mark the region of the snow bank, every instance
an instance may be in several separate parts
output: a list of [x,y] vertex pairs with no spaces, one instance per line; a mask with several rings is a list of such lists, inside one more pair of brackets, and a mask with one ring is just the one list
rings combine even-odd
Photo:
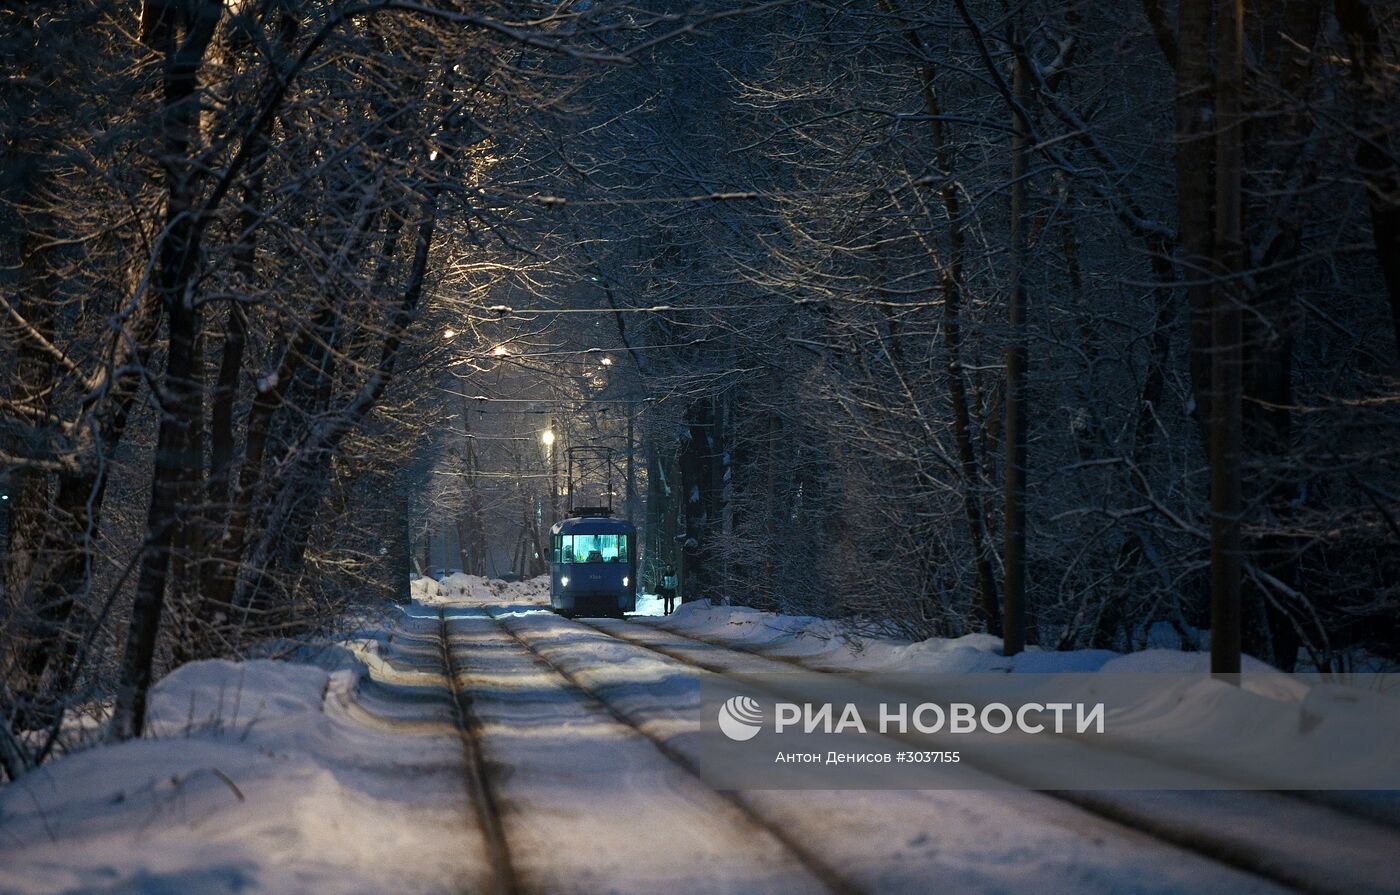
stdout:
[[490,599],[496,598],[505,587],[506,582],[458,572],[444,578],[440,583],[446,596],[459,598]]
[[[703,600],[683,604],[664,622],[665,628],[698,637],[724,640],[767,655],[799,659],[811,667],[889,673],[967,673],[990,672],[1043,673],[1201,673],[1209,671],[1209,653],[1171,649],[1150,649],[1125,655],[1105,649],[1047,650],[1033,645],[1012,658],[1001,656],[1001,638],[981,632],[954,638],[934,638],[913,642],[860,635],[839,621],[803,616],[790,616],[742,607],[716,606]],[[1244,656],[1242,668],[1246,675],[1262,675],[1276,670],[1253,657]],[[1282,677],[1274,674],[1272,684],[1253,682],[1263,694]],[[1298,698],[1302,691],[1285,689],[1286,698]]]
[[443,596],[445,592],[441,584],[432,578],[420,576],[410,580],[410,595],[413,600],[426,603]]
[[460,759],[460,745],[450,736],[427,738],[396,735],[358,723],[343,708],[357,700],[364,666],[329,672],[318,667],[271,660],[236,662],[217,660],[186,664],[153,687],[145,739],[89,749],[52,762],[0,790],[4,858],[0,891],[11,893],[83,892],[441,892],[460,873],[462,840],[468,827],[452,775],[438,770]]
[[426,579],[432,586],[425,585],[412,593],[415,599],[427,605],[439,605],[467,603],[499,603],[504,602],[542,604],[549,602],[550,578],[546,575],[517,582],[512,582],[457,572],[445,577],[439,582]]
[[[1001,672],[1055,675],[1056,699],[1090,702],[1115,689],[1123,710],[1109,710],[1109,733],[1095,742],[1112,750],[1218,774],[1218,779],[1253,781],[1254,785],[1286,787],[1299,778],[1330,780],[1391,780],[1395,774],[1393,743],[1400,741],[1400,716],[1392,695],[1330,684],[1318,677],[1287,675],[1252,657],[1244,656],[1240,687],[1210,678],[1208,652],[1150,649],[1126,655],[1099,649],[1048,651],[1033,646],[1011,658],[1001,655],[1001,639],[984,634],[911,642],[860,636],[838,621],[777,614],[698,601],[685,604],[657,627],[704,639],[725,642],[768,657],[794,659],[811,669],[888,673],[896,676]],[[1301,771],[1324,763],[1336,777],[1315,776],[1322,771]]]
[[[640,593],[637,597],[635,615],[647,617],[660,617],[664,615],[664,601],[659,595],[652,593]],[[679,604],[675,605],[679,608]]]
[[[1115,658],[1103,664],[1100,670],[1121,673],[1149,672],[1154,673],[1202,673],[1210,671],[1210,658],[1208,652],[1186,652],[1168,649],[1149,649]],[[1274,671],[1273,667],[1247,655],[1242,657],[1242,671],[1246,673]]]
[[802,616],[789,616],[741,607],[715,606],[706,600],[684,603],[666,622],[667,628],[696,636],[728,640],[746,648],[762,650],[766,654],[800,659],[814,667],[875,672],[941,673],[1008,672],[1087,672],[1100,670],[1107,662],[1119,659],[1121,654],[1107,650],[1046,651],[1033,646],[1012,659],[1000,655],[1001,639],[981,632],[954,638],[936,638],[915,642],[861,636],[839,621]]
[[[265,725],[301,715],[319,713],[324,695],[330,684],[331,674],[319,668],[270,660],[245,661],[209,660],[187,664],[160,681],[153,690],[148,711],[147,734],[154,738],[185,737],[202,730],[249,730],[261,722]],[[344,686],[353,685],[354,671],[340,671]]]

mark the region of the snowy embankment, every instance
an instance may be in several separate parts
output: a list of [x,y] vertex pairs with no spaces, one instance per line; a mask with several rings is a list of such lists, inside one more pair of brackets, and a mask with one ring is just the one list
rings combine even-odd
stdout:
[[[697,636],[722,639],[745,648],[761,650],[767,654],[802,660],[806,665],[834,670],[899,673],[1058,672],[1197,672],[1209,669],[1209,656],[1204,652],[1175,649],[1150,649],[1125,655],[1111,650],[1095,649],[1048,651],[1034,645],[1015,657],[1001,656],[1001,638],[979,633],[953,638],[935,638],[914,642],[858,635],[840,621],[803,616],[789,616],[740,607],[712,605],[707,599],[680,605],[664,624],[672,630]],[[1272,668],[1250,657],[1245,657],[1245,672],[1266,672]]]
[[[318,657],[328,667],[269,660],[196,662],[177,669],[153,688],[144,739],[88,749],[56,760],[0,790],[0,892],[422,892],[452,891],[470,865],[466,842],[470,826],[456,765],[461,754],[446,702],[416,718],[392,717],[367,690],[367,667],[347,649],[333,646]],[[381,667],[394,646],[383,632],[371,632],[355,647],[362,658]]]
[[[1321,757],[1346,780],[1392,781],[1400,779],[1393,743],[1400,742],[1400,704],[1376,676],[1356,676],[1339,684],[1314,675],[1288,675],[1246,656],[1239,687],[1209,678],[1209,654],[1156,648],[1126,655],[1106,650],[1046,651],[1033,646],[1013,658],[1001,655],[1001,639],[984,634],[910,642],[857,635],[839,621],[784,615],[696,600],[654,624],[680,634],[723,643],[768,657],[788,659],[813,670],[879,673],[936,686],[936,675],[1019,673],[1063,675],[1063,699],[1085,699],[1108,686],[1129,694],[1126,708],[1108,714],[1107,733],[1095,743],[1151,759],[1194,768],[1233,783],[1305,780]],[[1375,792],[1350,795],[1342,801],[1367,814],[1400,824],[1400,792]]]
[[[497,603],[549,605],[550,579],[547,575],[516,582],[511,582],[455,572],[440,581],[424,577],[415,578],[411,583],[412,598],[427,605],[451,605],[463,603]],[[650,593],[638,593],[634,616],[662,616],[664,606],[660,596]]]
[[473,603],[490,602],[544,605],[549,605],[550,580],[547,575],[521,581],[511,582],[457,572],[440,580],[424,577],[413,578],[410,585],[413,599],[425,605],[459,605],[465,602]]

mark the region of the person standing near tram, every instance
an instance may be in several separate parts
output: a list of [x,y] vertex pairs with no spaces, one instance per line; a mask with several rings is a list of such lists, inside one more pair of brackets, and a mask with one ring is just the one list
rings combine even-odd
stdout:
[[677,580],[673,566],[668,564],[664,571],[659,589],[659,594],[663,599],[664,615],[670,615],[673,611],[677,585]]

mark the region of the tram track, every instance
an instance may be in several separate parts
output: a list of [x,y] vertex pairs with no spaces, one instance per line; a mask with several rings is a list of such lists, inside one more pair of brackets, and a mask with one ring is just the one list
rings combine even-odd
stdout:
[[[1317,871],[1290,860],[1268,841],[1252,845],[1210,829],[1193,828],[1180,825],[1115,794],[1088,790],[1039,791],[1042,795],[1074,807],[1117,826],[1278,885],[1315,895],[1348,895],[1357,891],[1400,891],[1400,886],[1393,877],[1382,887],[1357,883],[1346,871],[1338,873],[1333,865]],[[573,623],[607,637],[656,654],[693,669],[726,677],[739,673],[719,662],[705,662],[677,650],[622,633],[619,629],[643,632],[652,639],[659,634],[696,644],[707,649],[718,649],[748,658],[824,674],[790,657],[775,657],[722,642],[679,633],[661,626],[645,625],[623,620],[599,624],[574,618]],[[1367,827],[1367,833],[1392,829],[1372,819],[1334,809],[1323,804],[1294,799],[1312,806],[1321,817],[1331,812],[1350,823]],[[1014,784],[1016,780],[985,767],[977,770]],[[1267,793],[1268,797],[1289,798],[1283,793]],[[899,734],[890,734],[892,739],[901,740]]]
[[867,890],[851,880],[824,860],[811,847],[797,839],[787,830],[771,822],[735,791],[717,789],[690,760],[666,741],[631,718],[595,688],[580,680],[578,675],[553,660],[536,646],[513,630],[486,606],[484,611],[501,631],[574,689],[602,708],[612,719],[634,731],[649,741],[661,755],[698,782],[708,791],[725,802],[753,828],[777,842],[789,853],[798,865],[827,891],[836,895],[867,895]]
[[[706,779],[695,763],[672,747],[665,737],[655,735],[616,704],[615,697],[581,679],[581,674],[554,659],[502,620],[502,616],[518,614],[519,607],[489,606],[485,610],[506,634],[607,710],[611,716],[646,736],[664,755],[712,788],[715,784]],[[1329,895],[1341,889],[1309,887],[1285,876],[1256,870],[1237,861],[1224,860],[1202,849],[1172,839],[1147,826],[1123,822],[1107,813],[1087,810],[1057,793],[1041,793],[1053,800],[1063,802],[1095,819],[1100,827],[1120,831],[1117,836],[1143,838],[1190,853],[1201,859],[1255,879],[1261,884],[1297,891]],[[805,842],[794,833],[777,826],[739,792],[719,791],[721,795],[754,820],[757,825],[773,833],[823,880],[831,891],[872,891],[834,870],[819,855],[813,844]],[[644,648],[692,670],[725,675],[724,671],[631,640],[589,622],[576,619],[561,620],[564,625],[573,625],[635,648]],[[558,642],[547,635],[541,634],[542,642]],[[709,647],[725,647],[700,641]]]
[[441,606],[437,612],[437,632],[444,672],[450,695],[453,719],[462,747],[467,790],[478,825],[490,867],[486,890],[497,895],[528,895],[529,890],[523,886],[514,866],[500,808],[500,800],[488,773],[482,742],[482,725],[473,711],[470,692],[462,686],[452,652],[447,615]]

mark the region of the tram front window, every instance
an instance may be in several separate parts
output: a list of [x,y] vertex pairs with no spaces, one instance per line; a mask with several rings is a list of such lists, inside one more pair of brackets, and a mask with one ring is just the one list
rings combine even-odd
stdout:
[[624,562],[628,560],[626,535],[616,534],[588,534],[584,535],[565,535],[555,536],[555,561],[566,563],[601,563]]

